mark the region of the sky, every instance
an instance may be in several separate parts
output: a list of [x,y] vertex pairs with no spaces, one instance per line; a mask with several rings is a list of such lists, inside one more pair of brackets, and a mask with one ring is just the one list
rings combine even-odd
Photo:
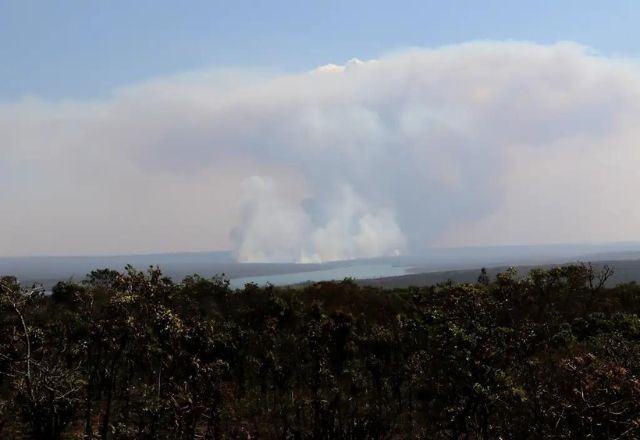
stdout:
[[640,76],[638,36],[639,8],[632,1],[508,1],[388,2],[366,1],[269,2],[69,1],[0,1],[0,255],[93,255],[230,249],[239,261],[318,261],[416,253],[431,246],[503,245],[640,240],[640,210],[632,195],[640,190],[639,159]]
[[0,100],[32,95],[49,98],[87,98],[108,96],[115,88],[154,77],[219,66],[266,68],[285,71],[300,71],[329,63],[343,63],[352,58],[368,59],[409,47],[431,47],[477,40],[513,40],[552,43],[565,40],[578,42],[605,54],[638,57],[640,53],[638,45],[640,10],[634,0],[601,2],[596,0],[438,1],[321,0],[317,1],[275,0],[234,1],[114,0],[106,1],[62,0],[51,2],[36,0],[0,0]]

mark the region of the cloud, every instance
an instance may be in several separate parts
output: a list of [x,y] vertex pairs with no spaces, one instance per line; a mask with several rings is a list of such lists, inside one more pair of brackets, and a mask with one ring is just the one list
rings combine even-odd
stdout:
[[574,43],[545,44],[482,42],[428,49],[415,49],[367,61],[353,60],[342,66],[331,64],[298,74],[244,71],[194,72],[123,87],[104,101],[43,101],[36,98],[0,103],[0,253],[8,255],[121,253],[232,248],[242,261],[312,261],[417,252],[429,245],[502,244],[640,239],[640,213],[633,196],[640,188],[640,178],[633,164],[639,164],[640,71],[635,62],[598,55]]

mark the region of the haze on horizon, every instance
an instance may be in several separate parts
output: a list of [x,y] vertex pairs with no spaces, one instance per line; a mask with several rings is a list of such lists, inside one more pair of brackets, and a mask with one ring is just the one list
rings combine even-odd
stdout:
[[[490,1],[482,25],[459,31],[474,11],[408,3],[387,17],[388,40],[380,36],[379,17],[359,32],[352,28],[358,9],[335,5],[302,7],[276,1],[284,17],[271,10],[264,24],[243,31],[219,24],[220,16],[251,24],[267,6],[210,9],[211,29],[188,13],[178,13],[173,27],[149,26],[178,12],[164,3],[142,22],[139,13],[151,10],[135,5],[131,19],[118,12],[63,2],[72,12],[58,42],[66,55],[57,59],[27,52],[41,44],[44,31],[66,17],[58,8],[49,19],[28,1],[24,8],[0,2],[0,13],[11,25],[0,31],[0,54],[26,58],[0,70],[0,251],[0,255],[95,255],[232,249],[238,261],[312,262],[417,253],[430,246],[507,245],[640,240],[640,207],[634,197],[640,189],[640,65],[627,40],[610,41],[593,29],[591,35],[557,31],[572,20],[584,25],[591,23],[596,1],[553,8],[550,2],[539,7],[557,13],[543,36],[532,29],[538,17],[532,17],[528,35],[516,30],[525,19],[517,10],[502,10]],[[141,60],[98,25],[95,32],[110,39],[77,43],[96,23],[130,31],[136,24],[141,42],[129,36]],[[404,31],[399,25],[418,9],[426,18],[429,6],[439,13],[427,23],[458,23],[447,32],[410,19]],[[304,23],[317,23],[301,44],[322,54],[318,60],[289,42],[278,52],[283,40],[306,34]],[[82,60],[111,66],[113,70],[91,71],[92,84],[65,44],[76,49]],[[158,45],[167,38],[176,43],[165,52],[174,63],[158,65]],[[180,57],[195,49],[209,52],[201,64]],[[634,5],[622,1],[612,11],[621,19]],[[239,36],[211,46],[202,42],[229,35]],[[103,56],[87,55],[93,46],[103,49]],[[500,32],[486,31],[490,23]]]

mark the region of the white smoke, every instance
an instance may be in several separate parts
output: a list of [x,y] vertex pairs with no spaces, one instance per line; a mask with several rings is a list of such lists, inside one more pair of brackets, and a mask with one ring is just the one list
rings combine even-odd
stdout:
[[234,238],[234,255],[237,260],[244,261],[260,262],[297,260],[302,258],[302,246],[309,228],[307,215],[300,206],[291,203],[279,195],[273,179],[253,176],[243,183],[241,211],[242,213],[240,223],[234,230],[232,234]]
[[640,161],[640,70],[634,61],[601,56],[570,42],[551,45],[485,42],[397,53],[374,60],[329,65],[307,72],[288,75],[246,71],[202,72],[151,81],[116,90],[110,99],[92,102],[47,102],[32,98],[0,104],[0,254],[76,254],[232,249],[240,261],[322,261],[419,251],[428,245],[511,244],[640,239],[640,207],[633,197],[640,189],[637,165]]
[[239,261],[266,262],[275,261],[319,262],[388,255],[399,255],[406,247],[405,237],[395,221],[393,212],[385,209],[374,211],[346,184],[336,189],[336,197],[329,200],[322,208],[322,216],[325,220],[318,223],[299,205],[291,203],[279,195],[276,185],[272,179],[258,176],[253,176],[244,183],[242,202],[242,215],[240,223],[233,232],[235,257]]

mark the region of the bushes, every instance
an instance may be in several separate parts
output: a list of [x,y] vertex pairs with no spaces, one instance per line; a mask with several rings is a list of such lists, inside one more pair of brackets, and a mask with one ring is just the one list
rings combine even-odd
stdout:
[[392,438],[631,438],[640,435],[640,319],[640,288],[634,284],[607,288],[590,266],[572,266],[518,276],[511,270],[492,282],[483,276],[477,285],[445,285],[389,291],[360,287],[352,282],[320,283],[297,289],[251,286],[233,291],[223,279],[206,280],[194,275],[177,284],[157,270],[95,271],[82,283],[61,282],[48,297],[38,290],[21,289],[14,278],[4,277],[0,286],[0,438],[220,439],[224,438],[359,439]]

